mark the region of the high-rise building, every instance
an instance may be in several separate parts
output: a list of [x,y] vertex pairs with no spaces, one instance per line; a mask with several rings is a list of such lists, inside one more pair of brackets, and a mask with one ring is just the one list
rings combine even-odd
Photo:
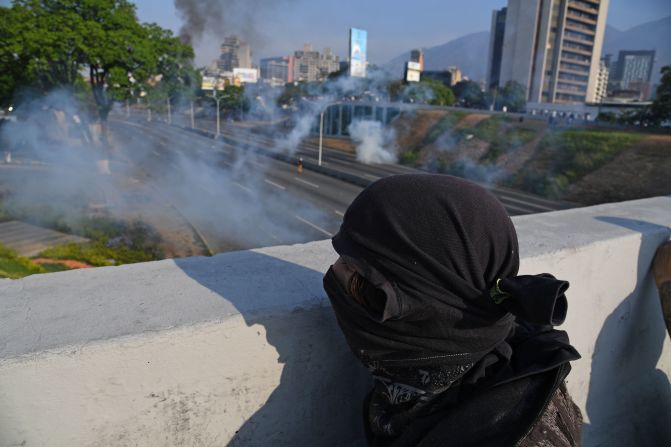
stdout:
[[220,71],[232,72],[234,68],[252,68],[251,57],[251,50],[249,44],[243,41],[237,36],[230,36],[225,38],[220,48],[220,56],[216,63]]
[[638,90],[641,94],[641,98],[645,99],[649,98],[651,91],[650,85],[655,57],[655,50],[638,50],[636,51],[624,50],[619,52],[618,60],[614,64],[614,69],[612,73],[611,87],[618,90]]
[[260,72],[261,78],[273,84],[278,85],[293,81],[294,71],[294,56],[284,56],[282,57],[265,58],[260,60]]
[[505,25],[498,85],[502,86],[509,81],[515,81],[526,87],[529,102],[558,103],[574,103],[595,102],[601,54],[609,0],[508,0],[505,16]]
[[411,51],[410,56],[410,62],[413,62],[419,64],[419,72],[424,71],[424,58],[423,51],[420,47],[420,49],[416,49]]
[[595,97],[595,102],[600,103],[606,97],[608,92],[609,70],[609,58],[602,58],[600,62],[599,70],[597,78],[596,92]]
[[501,63],[503,47],[507,7],[502,9],[493,11],[492,16],[489,51],[487,74],[487,88],[492,89],[498,86],[500,82]]
[[303,50],[298,50],[294,52],[294,80],[299,81],[317,81],[319,74],[319,52],[314,50],[311,45],[306,43],[304,46]]
[[340,64],[339,57],[334,54],[330,48],[325,48],[320,58],[320,67],[321,77],[323,78],[327,77],[329,73],[336,72],[340,70]]
[[452,86],[451,87],[464,80],[464,77],[461,71],[458,67],[454,66],[450,66],[447,70],[450,74],[450,81],[449,86]]
[[310,44],[305,44],[303,50],[298,50],[294,52],[293,80],[298,81],[306,81],[311,82],[323,80],[331,73],[340,70],[340,62],[338,56],[334,55],[330,48],[325,48],[323,55],[314,50]]

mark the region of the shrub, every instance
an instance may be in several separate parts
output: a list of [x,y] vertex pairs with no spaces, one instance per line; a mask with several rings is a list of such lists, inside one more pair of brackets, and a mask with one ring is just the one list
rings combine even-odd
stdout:
[[19,255],[13,250],[8,248],[1,244],[0,245],[0,278],[18,279],[36,273],[45,273],[46,269],[30,261],[29,259]]

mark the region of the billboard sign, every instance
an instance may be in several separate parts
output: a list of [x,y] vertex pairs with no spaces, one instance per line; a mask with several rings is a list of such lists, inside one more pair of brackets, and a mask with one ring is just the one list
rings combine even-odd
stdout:
[[406,63],[405,78],[405,82],[420,82],[421,72],[421,64],[413,61],[409,61]]
[[244,84],[249,83],[257,83],[259,76],[258,69],[248,68],[233,68],[233,77],[239,79],[240,83]]
[[406,75],[406,82],[420,82],[420,72],[415,70],[407,70]]
[[421,64],[417,62],[409,61],[408,60],[407,65],[408,70],[422,71],[421,70]]
[[366,77],[367,63],[367,31],[354,28],[350,28],[350,50],[349,54],[350,64],[350,76],[357,77]]
[[202,76],[201,90],[224,90],[227,83],[226,79],[209,76]]

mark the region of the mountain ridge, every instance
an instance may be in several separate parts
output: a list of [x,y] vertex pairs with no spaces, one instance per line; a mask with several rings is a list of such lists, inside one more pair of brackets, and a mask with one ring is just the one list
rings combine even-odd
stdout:
[[[656,60],[653,70],[653,84],[659,82],[660,76],[659,72],[662,66],[671,65],[671,15],[623,30],[607,25],[602,50],[602,56],[611,53],[616,60],[620,50],[656,50]],[[443,70],[450,66],[458,66],[463,74],[474,80],[484,80],[486,76],[487,61],[489,48],[489,31],[479,31],[456,38],[443,44],[421,49],[424,49],[425,70]],[[394,75],[402,77],[405,63],[409,58],[410,51],[405,51],[382,66]]]

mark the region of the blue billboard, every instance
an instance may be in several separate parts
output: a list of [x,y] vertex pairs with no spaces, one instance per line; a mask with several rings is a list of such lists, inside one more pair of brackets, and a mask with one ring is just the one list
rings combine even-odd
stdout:
[[354,28],[350,28],[350,50],[349,54],[350,64],[350,76],[357,77],[366,77],[367,61],[367,31]]

